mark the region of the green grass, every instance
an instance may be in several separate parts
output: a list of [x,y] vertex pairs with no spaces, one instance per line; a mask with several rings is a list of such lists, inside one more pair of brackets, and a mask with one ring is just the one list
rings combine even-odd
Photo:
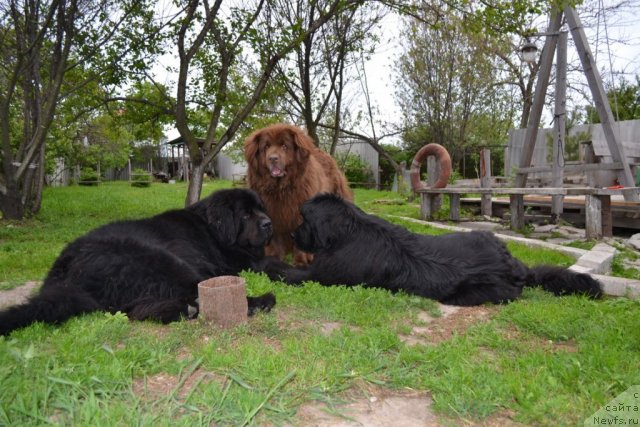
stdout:
[[[96,227],[115,220],[139,218],[156,214],[164,210],[183,207],[187,188],[183,182],[175,185],[163,184],[155,184],[147,188],[138,188],[130,186],[127,182],[113,182],[94,187],[77,186],[45,188],[41,212],[33,219],[21,221],[0,221],[0,263],[3,267],[0,273],[0,289],[12,287],[27,280],[41,280],[64,246],[79,236]],[[202,192],[204,196],[217,189],[230,186],[229,181],[214,181],[205,183]]]
[[[332,408],[363,383],[391,391],[409,388],[430,393],[435,410],[445,424],[458,425],[467,420],[480,422],[505,413],[521,423],[535,425],[581,425],[584,419],[627,388],[640,383],[640,302],[622,298],[593,301],[579,297],[553,297],[539,290],[527,290],[523,298],[511,304],[492,308],[493,316],[440,343],[408,346],[399,337],[422,323],[418,315],[423,310],[436,317],[438,310],[433,301],[378,289],[326,287],[311,283],[295,288],[268,280],[264,275],[245,272],[249,294],[275,292],[278,302],[272,313],[258,315],[247,324],[224,332],[200,321],[178,322],[164,326],[148,322],[129,322],[124,315],[97,313],[75,318],[58,327],[36,324],[0,338],[0,425],[212,425],[280,425],[295,420],[295,412],[302,403],[317,400]],[[117,183],[100,186],[46,189],[42,212],[36,218],[17,223],[0,223],[0,263],[5,287],[28,280],[40,280],[64,245],[97,225],[117,219],[142,217],[183,205],[186,188],[181,184],[136,188]],[[356,202],[366,211],[417,218],[417,207],[390,193],[356,190]],[[555,252],[508,244],[513,254],[528,264],[549,263],[568,266],[573,260]],[[390,218],[416,232],[442,233],[424,225]],[[229,182],[206,183],[204,195]],[[325,324],[336,326],[331,332],[322,332]]]

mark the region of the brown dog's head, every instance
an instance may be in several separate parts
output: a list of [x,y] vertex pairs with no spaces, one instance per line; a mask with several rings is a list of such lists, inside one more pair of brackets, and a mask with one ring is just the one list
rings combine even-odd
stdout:
[[256,131],[245,140],[245,158],[252,170],[261,175],[267,174],[276,179],[291,175],[295,176],[297,168],[304,168],[312,149],[316,149],[312,139],[301,129],[292,125],[284,124],[274,124]]

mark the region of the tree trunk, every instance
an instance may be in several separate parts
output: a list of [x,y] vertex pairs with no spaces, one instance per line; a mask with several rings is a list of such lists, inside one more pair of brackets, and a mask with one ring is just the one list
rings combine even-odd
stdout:
[[0,209],[3,214],[3,219],[8,220],[19,220],[24,218],[24,206],[21,199],[21,193],[18,186],[12,185],[7,185],[6,192],[5,194],[0,193]]
[[42,194],[45,181],[45,147],[44,144],[40,151],[38,163],[38,168],[35,175],[33,203],[30,209],[31,213],[34,214],[38,213],[40,211],[42,202]]
[[189,180],[188,189],[187,195],[185,203],[185,207],[192,205],[200,200],[204,173],[206,164],[201,163],[199,164],[193,164],[191,170],[191,175]]

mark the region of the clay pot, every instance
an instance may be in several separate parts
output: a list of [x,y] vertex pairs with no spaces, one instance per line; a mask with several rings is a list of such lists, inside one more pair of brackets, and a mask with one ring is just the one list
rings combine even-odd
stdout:
[[208,279],[198,284],[198,293],[199,315],[204,320],[212,322],[223,328],[229,328],[247,322],[248,318],[248,305],[246,295],[246,284],[243,278],[236,276],[220,276]]

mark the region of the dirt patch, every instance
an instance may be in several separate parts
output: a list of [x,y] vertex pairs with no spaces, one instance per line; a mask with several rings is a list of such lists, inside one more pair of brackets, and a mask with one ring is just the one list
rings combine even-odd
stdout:
[[359,390],[359,396],[348,398],[346,403],[330,406],[321,402],[312,402],[304,404],[300,407],[296,415],[296,419],[292,425],[299,426],[334,427],[369,426],[373,427],[394,426],[435,426],[439,425],[437,416],[430,410],[432,399],[425,393],[421,393],[410,390],[396,391],[390,391],[386,389],[369,387],[368,390]]
[[9,290],[0,291],[0,310],[10,306],[23,303],[40,287],[41,283],[35,281],[31,281],[21,285]]
[[459,307],[440,304],[439,308],[442,314],[440,317],[434,317],[425,312],[419,312],[418,319],[420,324],[413,327],[411,333],[407,335],[401,335],[400,338],[406,345],[415,345],[419,344],[424,345],[437,344],[450,339],[454,335],[462,334],[471,326],[475,324],[488,321],[498,308],[490,306]]

